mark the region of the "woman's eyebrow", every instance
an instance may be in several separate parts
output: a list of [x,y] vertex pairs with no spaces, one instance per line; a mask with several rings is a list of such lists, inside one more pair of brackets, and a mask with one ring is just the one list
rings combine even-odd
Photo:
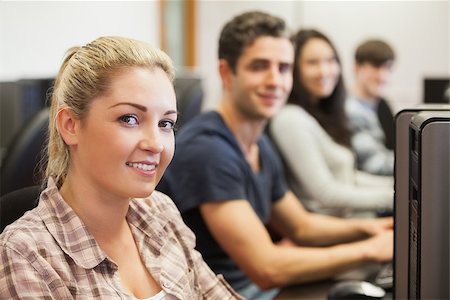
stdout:
[[171,110],[167,111],[164,115],[177,114],[178,116],[179,112],[175,110]]
[[109,107],[110,108],[111,108],[121,105],[127,105],[132,106],[140,110],[145,112],[147,111],[147,107],[134,103],[126,102],[119,102],[121,103],[117,103]]

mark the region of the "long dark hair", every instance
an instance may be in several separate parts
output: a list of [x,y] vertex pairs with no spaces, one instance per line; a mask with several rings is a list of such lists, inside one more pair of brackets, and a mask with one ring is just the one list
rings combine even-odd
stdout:
[[326,36],[317,30],[312,29],[308,30],[300,30],[291,38],[295,48],[295,61],[293,75],[293,88],[289,97],[288,102],[302,107],[315,118],[328,134],[333,138],[335,142],[350,148],[350,143],[351,133],[347,123],[347,119],[345,114],[344,107],[346,92],[341,71],[339,75],[338,82],[331,95],[318,101],[312,101],[312,95],[306,90],[301,81],[301,75],[299,61],[304,46],[309,40],[314,38],[321,39],[328,43],[333,50],[338,63],[341,67],[341,63],[334,46]]

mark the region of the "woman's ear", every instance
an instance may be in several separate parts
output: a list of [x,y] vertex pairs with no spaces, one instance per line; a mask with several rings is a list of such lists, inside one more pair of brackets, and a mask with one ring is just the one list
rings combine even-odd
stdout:
[[76,145],[78,142],[78,137],[77,135],[79,127],[79,119],[75,117],[74,113],[70,109],[66,107],[59,110],[59,111],[56,117],[56,123],[60,134],[64,141],[68,145]]

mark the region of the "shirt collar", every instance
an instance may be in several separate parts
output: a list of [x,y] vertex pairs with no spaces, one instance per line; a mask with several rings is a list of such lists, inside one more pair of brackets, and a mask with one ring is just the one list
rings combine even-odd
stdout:
[[365,109],[369,110],[376,111],[377,107],[377,106],[379,102],[369,100],[365,100],[365,99],[360,97],[356,97],[356,98],[361,106]]
[[[81,220],[67,203],[63,199],[52,177],[48,179],[47,187],[41,194],[38,208],[38,212],[48,230],[64,252],[73,259],[76,264],[86,269],[91,269],[98,265],[107,258],[106,254],[100,247],[93,236]],[[151,197],[157,199],[135,199],[131,200],[129,210],[127,214],[127,220],[132,227],[134,235],[138,234],[144,238],[135,237],[138,242],[140,250],[144,247],[154,252],[154,254],[159,255],[160,250],[167,241],[167,233],[170,220],[165,214],[158,213],[158,207],[160,201],[152,201],[164,197],[161,193],[154,191]]]
[[[170,231],[169,225],[171,221],[167,215],[160,213],[161,208],[156,207],[160,204],[160,198],[164,195],[155,190],[150,197],[152,199],[131,199],[130,206],[127,215],[127,222],[134,228],[133,232],[136,240],[141,240],[136,235],[136,231],[145,236],[143,240],[144,243],[150,243],[152,247],[150,250],[158,252],[163,245],[167,242],[167,231]],[[138,246],[141,248],[142,244]]]
[[72,209],[63,199],[52,177],[48,178],[47,188],[41,194],[38,208],[38,212],[48,230],[64,252],[73,259],[76,264],[86,269],[92,269],[106,259],[106,254],[101,249],[80,218],[75,213]]

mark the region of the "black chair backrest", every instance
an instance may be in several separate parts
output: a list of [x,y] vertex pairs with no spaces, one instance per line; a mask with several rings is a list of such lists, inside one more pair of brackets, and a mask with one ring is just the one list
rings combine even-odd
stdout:
[[44,108],[29,121],[26,125],[19,133],[8,148],[6,154],[1,163],[0,170],[0,196],[20,188],[38,184],[39,180],[36,176],[36,168],[45,155],[43,151],[46,140],[49,116],[49,112],[48,108]]
[[385,99],[381,98],[377,108],[377,114],[385,136],[385,146],[389,149],[393,150],[395,143],[395,126],[394,115],[388,103]]
[[39,197],[41,190],[40,186],[36,185],[19,189],[12,192],[6,194],[0,197],[0,233],[3,232],[4,228],[18,219],[27,211],[32,209],[37,206]]
[[190,120],[201,112],[203,99],[203,91],[200,78],[192,76],[183,76],[175,78],[174,83],[175,90],[177,99],[177,107],[179,114],[177,122],[177,127],[180,128]]

